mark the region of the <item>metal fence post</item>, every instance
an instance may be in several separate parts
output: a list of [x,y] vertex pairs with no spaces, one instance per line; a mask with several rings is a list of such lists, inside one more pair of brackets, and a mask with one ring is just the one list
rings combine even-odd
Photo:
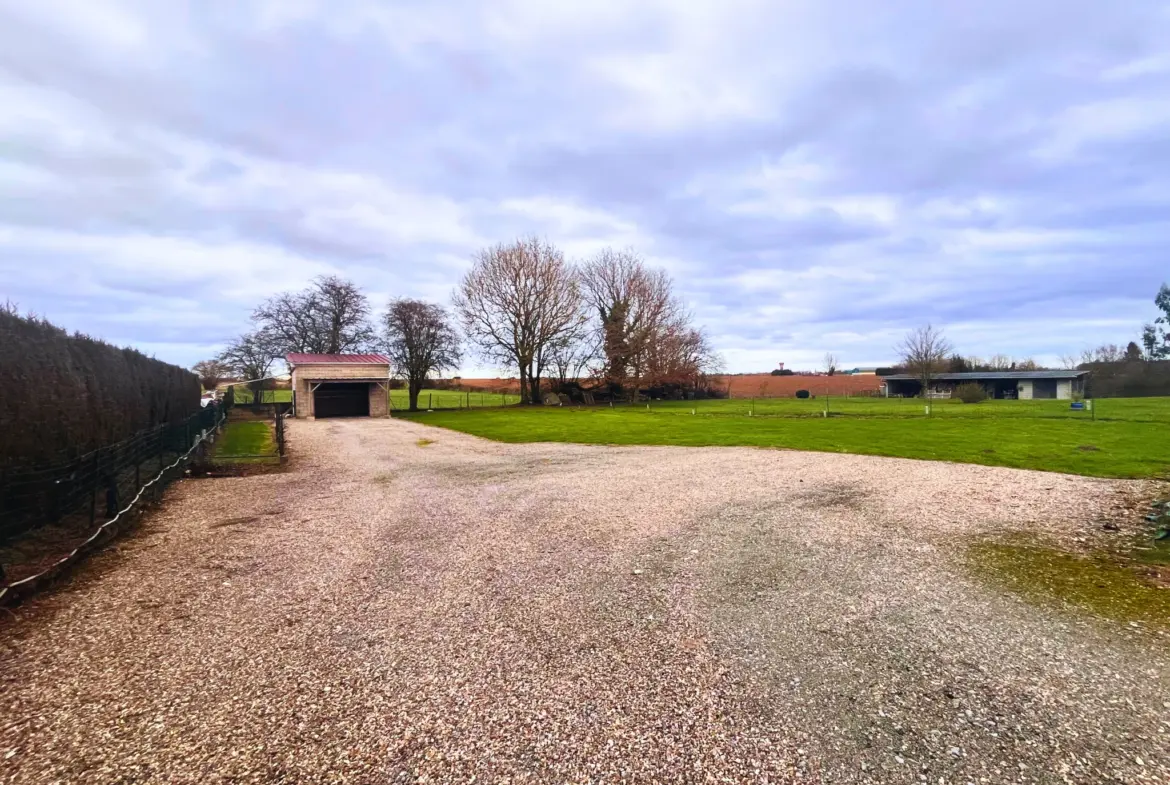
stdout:
[[90,467],[91,475],[89,482],[89,515],[90,529],[94,526],[96,518],[96,495],[98,488],[99,451],[95,450],[92,458]]

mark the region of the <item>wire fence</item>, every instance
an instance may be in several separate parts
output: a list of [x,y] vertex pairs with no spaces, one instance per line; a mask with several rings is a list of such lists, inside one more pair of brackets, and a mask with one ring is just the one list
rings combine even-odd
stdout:
[[0,544],[38,527],[57,523],[68,516],[83,515],[92,528],[100,516],[111,517],[117,515],[125,498],[137,498],[147,479],[155,477],[150,487],[162,487],[170,478],[166,472],[178,457],[186,455],[222,424],[226,412],[218,405],[210,405],[185,420],[143,431],[130,438],[54,466],[0,471]]
[[637,402],[616,401],[598,406],[638,410],[655,414],[717,417],[804,418],[930,418],[971,420],[992,419],[1026,419],[1142,422],[1170,424],[1170,398],[1116,398],[1081,400],[1058,399],[1016,400],[988,400],[978,403],[964,403],[957,399],[888,398],[865,396],[819,396],[806,398],[782,397],[732,398],[679,401],[642,400]]
[[[424,390],[419,393],[418,408],[424,410],[485,408],[515,405],[521,402],[520,394],[450,390]],[[392,411],[406,411],[409,407],[409,392],[403,389],[389,391],[390,406]]]

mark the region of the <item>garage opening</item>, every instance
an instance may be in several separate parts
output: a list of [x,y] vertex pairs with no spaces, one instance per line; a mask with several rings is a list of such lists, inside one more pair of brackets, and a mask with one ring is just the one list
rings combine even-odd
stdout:
[[1033,381],[1033,399],[1055,399],[1057,396],[1057,384],[1055,380],[1038,380]]
[[313,411],[316,418],[337,417],[366,417],[370,416],[369,399],[369,383],[322,382],[314,392]]

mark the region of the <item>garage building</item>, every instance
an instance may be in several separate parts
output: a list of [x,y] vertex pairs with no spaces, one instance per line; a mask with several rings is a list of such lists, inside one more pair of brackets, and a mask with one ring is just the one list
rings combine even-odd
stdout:
[[[991,398],[1028,400],[1037,399],[1057,399],[1066,400],[1084,394],[1088,371],[1072,370],[1047,370],[1043,371],[1018,371],[943,373],[935,374],[927,397],[938,398],[950,398],[958,384],[975,383],[981,385]],[[908,374],[898,374],[884,377],[885,395],[895,397],[913,397],[922,395],[922,384],[916,376]]]
[[299,418],[352,417],[383,417],[389,414],[389,392],[390,362],[387,356],[379,354],[315,354],[293,353],[286,356],[292,379],[294,415]]

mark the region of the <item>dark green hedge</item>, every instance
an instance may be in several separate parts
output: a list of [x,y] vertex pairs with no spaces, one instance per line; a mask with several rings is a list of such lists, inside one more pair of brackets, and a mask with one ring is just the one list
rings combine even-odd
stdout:
[[1094,398],[1170,396],[1170,361],[1125,360],[1117,362],[1098,362],[1083,364],[1077,367],[1083,370],[1091,370],[1091,375],[1088,381],[1088,395]]
[[184,420],[200,409],[200,386],[195,373],[151,358],[133,349],[121,348],[81,335],[71,336],[46,321],[0,311],[0,467],[51,465],[119,441],[152,426]]

